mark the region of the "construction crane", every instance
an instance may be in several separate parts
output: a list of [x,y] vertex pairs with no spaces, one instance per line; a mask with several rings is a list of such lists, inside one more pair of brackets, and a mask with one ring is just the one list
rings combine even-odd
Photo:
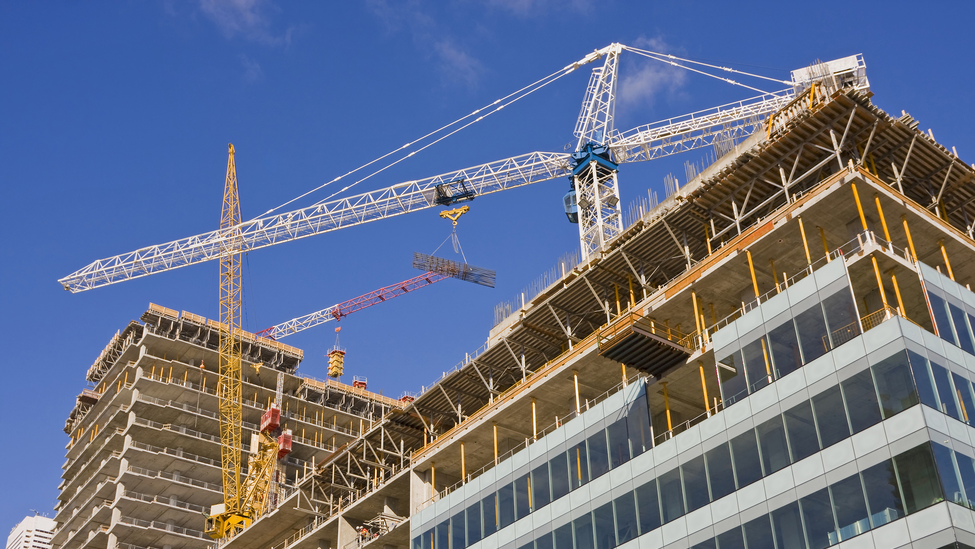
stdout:
[[256,335],[276,340],[334,320],[338,321],[350,314],[397,297],[448,278],[448,275],[434,272],[428,272],[398,283],[381,288],[357,297],[331,306],[278,324],[260,331]]
[[[261,217],[242,223],[235,228],[239,253],[438,206],[447,206],[480,196],[563,177],[573,180],[566,211],[578,220],[583,260],[587,259],[622,230],[616,167],[623,163],[646,161],[707,146],[716,139],[741,138],[763,128],[762,120],[785,106],[815,78],[807,71],[793,71],[792,81],[775,81],[790,85],[787,89],[637,127],[621,133],[614,127],[618,58],[624,50],[681,67],[676,58],[613,43],[563,68],[560,77],[603,58],[603,64],[593,70],[575,129],[577,144],[575,153],[533,152],[344,198],[326,201],[303,209]],[[67,291],[78,292],[224,257],[227,248],[223,229],[99,260],[59,280]],[[862,57],[858,55],[829,63],[832,78],[860,89],[869,89]],[[723,72],[739,72],[725,67],[715,67]]]
[[217,391],[220,426],[223,503],[213,506],[206,522],[206,530],[214,539],[229,537],[246,528],[253,517],[244,509],[240,480],[242,454],[241,433],[242,412],[241,357],[241,288],[240,257],[242,237],[240,230],[240,210],[233,144],[228,147],[228,162],[223,197],[220,227],[220,307],[219,358]]

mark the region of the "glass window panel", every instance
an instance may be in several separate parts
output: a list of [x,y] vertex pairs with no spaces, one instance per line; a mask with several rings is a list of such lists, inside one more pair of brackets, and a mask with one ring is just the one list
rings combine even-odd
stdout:
[[798,369],[802,363],[800,350],[794,324],[791,319],[769,332],[768,337],[776,378],[784,376]]
[[789,465],[790,459],[782,417],[780,414],[756,427],[760,445],[762,459],[765,475],[771,474]]
[[569,451],[570,469],[570,478],[572,489],[575,489],[589,482],[589,462],[586,447],[586,441],[582,441]]
[[575,549],[594,549],[593,528],[591,514],[587,513],[573,521],[573,527],[575,542]]
[[529,514],[532,509],[532,505],[530,493],[531,487],[529,474],[525,474],[514,482],[515,506],[515,512],[516,520],[520,520]]
[[590,478],[596,478],[609,471],[609,458],[607,449],[606,432],[601,430],[588,438],[588,450],[590,474]]
[[860,333],[857,315],[852,296],[848,287],[822,300],[825,312],[827,324],[829,328],[833,348],[837,347],[859,335]]
[[729,406],[747,395],[747,382],[745,378],[743,364],[740,351],[736,351],[718,362],[717,368],[721,391],[722,398],[725,406]]
[[908,514],[915,512],[943,500],[943,496],[940,487],[930,446],[926,443],[893,457],[897,474],[902,489],[905,506]]
[[879,395],[882,413],[884,418],[888,418],[918,403],[918,397],[914,385],[906,352],[901,351],[879,362],[872,367]]
[[618,544],[622,545],[628,541],[639,536],[634,492],[627,492],[614,500],[614,504],[616,520],[616,531]]
[[841,383],[842,390],[853,434],[857,433],[881,421],[881,415],[877,395],[869,369],[854,375]]
[[818,303],[795,316],[795,321],[804,363],[807,364],[823,355],[829,350],[826,325],[821,307]]
[[535,549],[554,549],[553,533],[549,532],[550,533],[543,534],[535,539]]
[[771,512],[771,516],[772,528],[776,544],[778,549],[805,549],[805,542],[800,515],[798,502],[794,502]]
[[742,352],[744,360],[746,377],[749,385],[749,393],[755,392],[769,384],[772,380],[770,379],[771,365],[766,337],[762,336],[756,340],[744,346]]
[[738,488],[740,489],[762,478],[762,474],[761,459],[758,452],[758,448],[754,430],[750,430],[730,440],[733,456],[735,473]]
[[435,541],[435,528],[431,528],[431,529],[424,533],[422,537],[422,549],[433,549]]
[[932,443],[935,460],[941,482],[942,492],[949,501],[964,505],[966,501],[964,497],[955,467],[952,450],[946,447],[936,443]]
[[436,526],[435,549],[450,549],[449,544],[449,520],[445,520]]
[[953,344],[957,344],[955,339],[947,309],[947,305],[945,300],[929,291],[928,295],[938,333],[941,338]]
[[784,413],[789,444],[791,450],[793,462],[803,459],[819,451],[819,443],[813,416],[812,407],[809,401],[805,401]]
[[650,449],[652,445],[650,430],[650,419],[646,399],[641,397],[632,403],[627,413],[627,428],[630,445],[631,455],[635,457]]
[[850,436],[850,432],[839,386],[834,386],[818,394],[811,399],[813,406],[818,430],[822,447],[825,448]]
[[745,543],[740,526],[733,529],[722,533],[716,537],[718,549],[745,549]]
[[593,516],[594,530],[596,542],[596,549],[611,549],[616,546],[616,536],[612,501],[608,502],[593,511]]
[[967,498],[965,504],[971,508],[975,508],[975,460],[959,452],[955,452],[955,456],[962,484]]
[[960,407],[960,413],[963,421],[967,423],[971,424],[971,416],[975,411],[975,402],[973,400],[971,383],[966,379],[952,372],[952,379],[954,383],[955,391]]
[[518,549],[534,549],[534,541],[530,541],[520,546]]
[[568,458],[568,453],[560,453],[553,458],[549,463],[551,475],[551,488],[553,501],[562,497],[569,493],[570,489]]
[[480,540],[482,536],[481,531],[481,503],[478,501],[466,509],[466,514],[467,524],[466,528],[467,532],[467,544],[472,545]]
[[764,514],[746,523],[742,527],[748,549],[775,549],[768,515]]
[[956,403],[954,390],[951,384],[947,370],[942,366],[932,361],[930,364],[931,369],[937,391],[939,404],[938,409],[944,413],[957,419],[962,420],[959,409]]
[[531,483],[532,491],[532,505],[533,509],[537,509],[549,504],[551,500],[548,463],[544,463],[532,471]]
[[712,500],[717,500],[731,493],[735,490],[735,483],[734,474],[729,447],[726,443],[721,445],[705,453],[710,490],[712,496]]
[[685,463],[680,466],[684,484],[685,502],[688,513],[710,503],[704,457],[702,455]]
[[928,367],[927,359],[924,357],[912,351],[908,350],[908,356],[915,384],[918,391],[920,402],[934,409],[940,409],[937,398],[933,388],[933,382]]
[[615,468],[630,460],[630,451],[627,430],[626,419],[624,418],[611,424],[607,429],[607,434],[609,449],[610,467]]
[[506,484],[497,491],[498,513],[498,528],[501,529],[513,523],[515,515],[514,512],[514,488],[513,484]]
[[483,537],[485,538],[493,534],[497,529],[497,509],[496,494],[490,494],[481,500]]
[[892,460],[887,460],[861,472],[864,487],[872,526],[875,528],[904,516],[904,508]]
[[712,538],[707,540],[694,545],[689,549],[716,549],[716,538]]
[[415,537],[412,541],[412,545],[411,545],[413,549],[423,549],[422,546],[422,542],[423,536],[422,534],[419,536]]
[[465,534],[466,528],[466,520],[464,511],[460,511],[460,512],[451,517],[451,549],[462,549],[466,547],[466,538]]
[[661,521],[656,481],[655,479],[635,489],[639,526],[641,535],[649,532],[661,526]]
[[836,522],[839,527],[835,535],[834,541],[843,541],[867,531],[871,528],[861,482],[859,475],[853,475],[830,486]]
[[658,478],[660,489],[661,506],[664,524],[683,516],[684,510],[680,473],[679,469],[676,468],[666,473],[665,473]]
[[573,549],[573,540],[572,523],[570,522],[554,530],[555,549]]
[[836,529],[834,523],[828,491],[826,487],[803,498],[799,502],[804,524],[805,524],[807,545],[809,549],[823,549],[831,544],[830,537]]
[[960,308],[950,303],[948,305],[953,322],[956,337],[959,346],[970,354],[975,355],[975,342],[973,342],[972,334],[966,321],[966,313]]

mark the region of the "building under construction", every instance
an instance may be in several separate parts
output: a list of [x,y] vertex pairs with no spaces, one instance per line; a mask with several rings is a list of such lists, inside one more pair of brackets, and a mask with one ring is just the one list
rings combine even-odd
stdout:
[[[584,260],[492,328],[486,344],[413,399],[396,401],[336,383],[315,382],[295,375],[301,351],[243,333],[245,434],[274,396],[277,371],[285,372],[283,421],[294,434],[294,451],[281,462],[266,510],[235,536],[206,542],[201,529],[208,506],[220,501],[214,331],[210,321],[154,306],[112,340],[87,377],[96,389],[83,392],[65,428],[70,436],[54,544],[63,548],[201,546],[288,549],[412,549],[809,548],[975,547],[975,296],[974,171],[908,115],[892,116],[875,106],[859,58],[848,65],[825,64],[806,70],[790,98],[750,124],[726,154],[624,228],[617,202],[601,202],[627,149],[589,150],[574,167]],[[594,237],[582,228],[590,209],[620,228]],[[682,147],[656,134],[656,147]],[[597,190],[586,199],[583,177]],[[656,155],[648,146],[629,154]]]

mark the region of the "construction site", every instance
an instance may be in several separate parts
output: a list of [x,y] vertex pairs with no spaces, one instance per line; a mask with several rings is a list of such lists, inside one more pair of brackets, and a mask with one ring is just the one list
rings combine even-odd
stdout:
[[[110,339],[87,373],[64,429],[67,439],[53,545],[61,549],[267,548],[272,549],[655,549],[975,548],[975,219],[975,171],[906,112],[891,114],[874,105],[865,59],[858,55],[795,69],[785,90],[623,131],[613,125],[620,55],[635,55],[707,71],[690,61],[613,43],[556,72],[590,71],[571,153],[532,153],[250,221],[241,221],[233,146],[229,150],[220,230],[98,261],[58,281],[75,293],[212,260],[220,261],[220,319],[150,304]],[[448,278],[494,287],[493,270],[421,253],[413,261],[422,275],[253,334],[241,329],[240,253],[411,212],[434,210],[457,226],[473,198],[552,179],[571,182],[564,213],[579,229],[580,256],[560,262],[552,280],[498,310],[485,342],[429,386],[403,387],[400,399],[371,392],[365,380],[342,381],[345,350],[335,343],[325,381],[302,375],[303,351],[281,340]],[[625,165],[700,149],[714,150],[715,160],[628,216],[624,215]]]

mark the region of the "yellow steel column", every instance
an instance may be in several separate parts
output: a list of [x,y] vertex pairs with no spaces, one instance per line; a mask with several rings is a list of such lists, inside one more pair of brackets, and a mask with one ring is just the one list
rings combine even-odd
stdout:
[[817,226],[820,234],[827,262],[831,261],[829,250],[824,230],[821,226]]
[[762,346],[763,356],[768,378],[768,382],[772,384],[773,378],[771,368],[771,364],[768,351],[765,337],[762,337],[760,341]]
[[621,314],[620,300],[619,295],[619,290],[618,285],[614,284],[614,289],[615,293],[616,303],[617,317]]
[[625,387],[627,383],[626,367],[625,364],[621,363],[622,377],[622,382]]
[[778,281],[773,259],[770,259],[770,267],[773,275],[773,279],[775,286],[777,295],[781,291],[780,286]]
[[581,413],[581,409],[579,392],[578,379],[578,374],[577,370],[573,370],[574,393],[575,397],[576,411],[577,415]]
[[531,399],[532,421],[533,440],[537,440],[537,425],[536,404],[536,400],[533,396]]
[[668,382],[661,382],[663,392],[668,431],[672,431],[673,427],[672,426],[671,414],[669,406],[669,397],[667,387]]
[[709,236],[707,223],[702,223],[702,224],[704,228],[705,235],[705,239],[709,257],[712,253],[712,249]]
[[755,297],[758,298],[760,294],[756,276],[751,255],[750,250],[746,250],[746,254],[749,268],[753,285],[753,289],[755,294]]
[[630,297],[630,308],[636,307],[635,306],[635,295],[633,290],[632,277],[628,276],[627,275],[628,280]]
[[706,380],[703,361],[699,361],[699,371],[701,379],[703,396],[706,411],[708,416],[710,417],[710,407],[708,394],[706,384]]
[[903,227],[904,228],[913,262],[918,260],[918,259],[913,242],[907,221],[906,214],[901,216]]
[[893,271],[893,268],[889,272],[891,277],[897,300],[900,315],[904,317],[904,318],[908,318],[906,314],[906,310],[904,306],[902,298],[896,278],[896,276]]
[[798,222],[801,237],[807,262],[807,265],[811,265],[811,258],[804,228],[804,225],[802,221],[801,216],[796,218]]
[[888,307],[888,304],[882,282],[882,280],[877,260],[875,255],[871,255],[871,259],[873,267],[878,284],[879,290],[883,305],[885,308]]
[[882,209],[879,197],[879,193],[875,193],[874,197],[879,216],[884,233],[885,239],[889,243],[891,240],[890,235],[885,219]]
[[696,295],[695,291],[692,290],[691,294],[692,298],[692,303],[694,312],[693,316],[695,321],[696,331],[700,334],[702,327],[700,321],[698,317],[698,304]]
[[940,239],[938,242],[945,264],[947,268],[948,274],[951,280],[953,281],[955,280],[951,266],[945,248],[943,239]]
[[462,440],[460,443],[460,450],[462,479],[462,483],[466,483],[467,478],[466,477],[466,466],[465,445]]
[[493,439],[494,461],[497,466],[498,460],[498,436],[497,423],[493,421]]
[[862,226],[863,231],[867,231],[868,227],[862,207],[858,194],[855,183],[851,181],[850,185],[853,193],[859,216]]

